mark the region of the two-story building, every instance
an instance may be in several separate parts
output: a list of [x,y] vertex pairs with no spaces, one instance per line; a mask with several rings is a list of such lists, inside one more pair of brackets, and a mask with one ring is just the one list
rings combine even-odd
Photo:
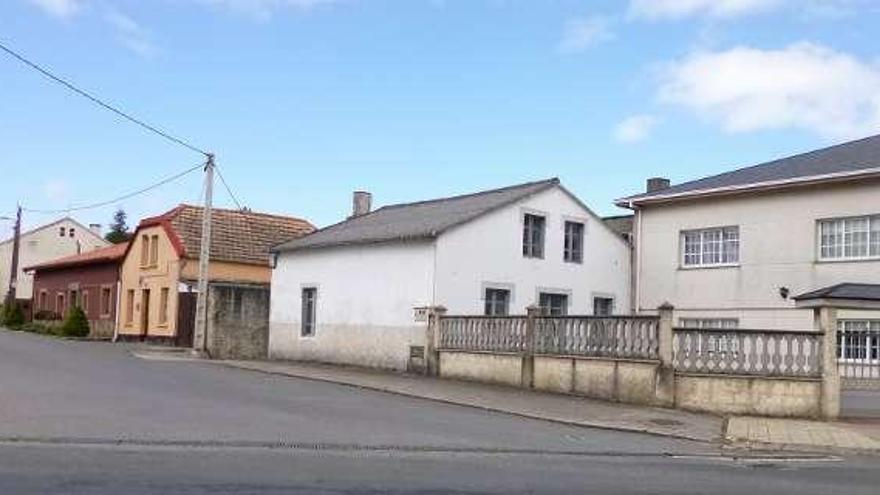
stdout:
[[[649,179],[646,192],[617,200],[617,205],[634,210],[635,277],[634,306],[638,312],[652,312],[665,301],[674,305],[677,325],[720,328],[812,329],[812,310],[795,308],[794,296],[843,284],[880,284],[880,136],[875,136],[671,186],[666,179]],[[880,315],[849,310],[840,314],[842,328],[873,328],[880,336]],[[876,356],[880,343],[867,338],[852,345],[872,347]],[[861,287],[870,290],[870,285],[849,285],[848,293]]]
[[414,307],[444,306],[450,314],[523,315],[527,307],[536,304],[552,315],[629,313],[630,244],[615,232],[555,179],[452,197],[387,206],[371,211],[369,193],[355,192],[353,214],[349,219],[273,248],[278,261],[272,275],[269,352],[271,357],[344,363],[405,370],[411,350],[425,345],[424,325],[414,319]]
[[[117,337],[124,340],[146,340],[186,346],[192,345],[192,335],[204,208],[198,206],[181,205],[163,214],[142,220],[133,234],[121,266],[120,314],[117,330]],[[312,231],[312,225],[303,219],[255,212],[214,208],[212,212],[212,235],[209,257],[208,279],[210,284],[222,283],[268,287],[271,277],[269,249],[274,245]]]

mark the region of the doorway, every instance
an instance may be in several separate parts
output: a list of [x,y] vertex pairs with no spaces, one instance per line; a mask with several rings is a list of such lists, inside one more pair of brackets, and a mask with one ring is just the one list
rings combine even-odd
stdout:
[[149,324],[150,304],[150,289],[142,289],[141,316],[141,340],[145,339],[148,333]]

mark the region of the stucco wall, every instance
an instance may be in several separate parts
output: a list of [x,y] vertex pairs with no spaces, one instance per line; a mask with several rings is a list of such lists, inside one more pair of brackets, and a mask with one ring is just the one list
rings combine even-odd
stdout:
[[819,417],[821,413],[821,381],[817,380],[713,375],[709,376],[691,375],[675,375],[675,406],[682,409],[720,414],[739,414],[788,417]]
[[[482,314],[484,310],[484,287],[490,284],[512,289],[510,307],[511,314],[524,314],[527,306],[538,303],[538,291],[569,293],[569,314],[593,314],[593,296],[614,297],[616,314],[630,313],[630,246],[604,225],[600,220],[558,188],[554,188],[445,232],[437,240],[437,302],[447,307],[451,314]],[[522,253],[522,225],[524,212],[546,215],[545,253],[543,259],[525,258]],[[583,264],[563,262],[564,223],[567,219],[585,223]]]
[[[119,335],[138,335],[142,333],[143,301],[142,296],[145,289],[150,289],[150,296],[147,335],[153,337],[172,337],[176,335],[178,278],[180,262],[174,249],[163,228],[159,226],[142,228],[134,239],[122,264],[121,275]],[[151,236],[159,235],[158,264],[147,266],[141,266],[142,236]],[[164,323],[159,322],[161,288],[169,288],[168,311],[168,320]],[[135,290],[134,311],[129,315],[127,307],[128,290]]]
[[[213,282],[235,282],[265,284],[271,283],[271,270],[268,265],[259,265],[215,260],[211,260],[209,264],[208,277]],[[198,279],[198,258],[185,258],[181,264],[181,268],[180,279],[193,281]]]
[[474,353],[442,351],[440,355],[440,372],[442,377],[454,379],[492,383],[514,386],[522,386],[522,356],[513,354]]
[[[270,358],[309,360],[343,363],[406,370],[410,345],[424,346],[425,323],[415,323],[413,307],[430,305],[432,300],[434,255],[433,242],[356,246],[282,253],[272,274],[269,350]],[[301,291],[304,286],[317,287],[316,331],[314,336],[301,337]]]
[[[793,300],[780,298],[779,287],[788,287],[792,295],[843,282],[880,283],[880,261],[817,262],[817,220],[832,217],[880,214],[880,182],[863,182],[846,185],[816,187],[795,191],[698,201],[677,205],[651,207],[641,212],[635,228],[640,246],[638,305],[641,311],[652,311],[666,300],[676,307],[676,321],[683,317],[716,317],[739,318],[741,328],[811,329],[813,324],[811,310],[795,310]],[[738,267],[693,269],[680,269],[680,234],[681,230],[738,225],[740,230],[740,262]]]
[[[86,227],[72,221],[65,219],[58,222],[31,232],[23,231],[21,237],[19,255],[19,272],[17,276],[17,285],[16,295],[18,299],[31,299],[33,292],[33,273],[22,272],[24,268],[58,258],[77,254],[78,244],[82,252],[90,251],[98,248],[109,246],[107,242],[87,229]],[[0,300],[4,299],[7,292],[10,275],[13,242],[9,239],[0,244],[0,292]],[[59,235],[59,230],[62,226],[66,230],[63,237]],[[74,237],[69,236],[70,228],[74,228]]]

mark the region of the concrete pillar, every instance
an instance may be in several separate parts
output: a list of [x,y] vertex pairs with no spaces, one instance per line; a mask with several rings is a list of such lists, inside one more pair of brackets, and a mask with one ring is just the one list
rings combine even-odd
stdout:
[[658,356],[660,361],[655,392],[656,401],[658,405],[669,407],[674,407],[675,387],[675,376],[673,360],[673,326],[674,322],[673,318],[674,308],[670,303],[666,302],[658,308],[659,319],[658,328]]
[[425,357],[425,365],[426,373],[431,376],[440,376],[440,359],[439,350],[440,328],[440,321],[447,309],[441,306],[428,307],[428,324],[426,330]]
[[534,380],[534,350],[536,318],[541,315],[541,308],[535,305],[531,305],[526,308],[527,314],[525,341],[525,347],[522,354],[521,371],[521,386],[524,388],[533,388]]
[[837,358],[837,308],[828,306],[822,306],[814,309],[814,327],[822,334],[821,349],[821,371],[822,375],[821,398],[821,410],[822,418],[828,420],[834,420],[838,418],[840,413],[840,379]]

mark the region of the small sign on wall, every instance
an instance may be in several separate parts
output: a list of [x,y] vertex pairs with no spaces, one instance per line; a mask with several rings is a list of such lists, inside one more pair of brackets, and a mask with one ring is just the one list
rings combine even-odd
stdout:
[[415,307],[414,310],[414,321],[419,323],[428,321],[428,307]]

